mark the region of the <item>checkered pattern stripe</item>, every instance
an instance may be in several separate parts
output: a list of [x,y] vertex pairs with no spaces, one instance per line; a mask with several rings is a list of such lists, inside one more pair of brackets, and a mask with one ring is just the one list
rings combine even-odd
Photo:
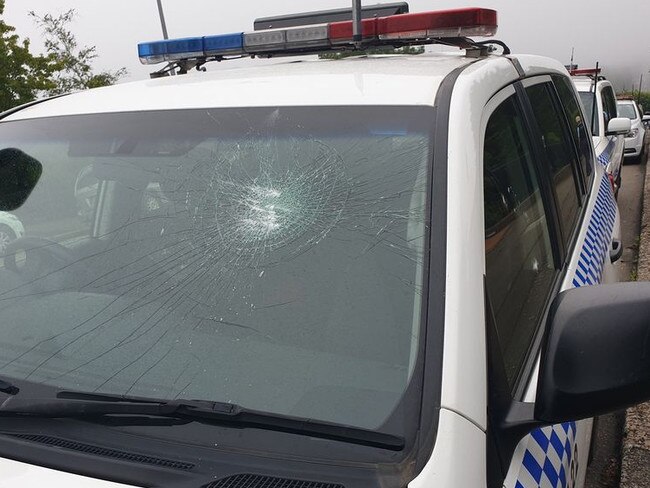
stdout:
[[607,177],[602,177],[596,200],[596,203],[590,219],[585,238],[579,257],[578,263],[572,283],[576,287],[600,283],[606,258],[609,253],[611,237],[616,217],[616,204],[610,184]]
[[568,422],[532,431],[530,436],[531,440],[525,453],[521,472],[515,488],[567,488],[570,475],[571,464],[577,429],[575,422]]
[[609,163],[611,159],[612,154],[615,147],[615,142],[611,140],[610,140],[604,151],[597,157],[598,161],[601,163],[604,168],[606,168]]

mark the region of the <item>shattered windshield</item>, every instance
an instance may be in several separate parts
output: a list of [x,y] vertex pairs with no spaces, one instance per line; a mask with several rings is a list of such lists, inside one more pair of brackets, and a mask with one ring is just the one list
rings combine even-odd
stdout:
[[426,224],[431,146],[430,114],[426,108],[404,107],[226,109],[90,115],[0,123],[0,149],[17,148],[42,163],[44,172],[25,204],[0,219],[11,238],[0,254],[0,377],[81,390],[171,399],[188,398],[230,402],[253,409],[380,430],[395,414],[410,382],[417,359],[425,275],[424,251],[429,230]]

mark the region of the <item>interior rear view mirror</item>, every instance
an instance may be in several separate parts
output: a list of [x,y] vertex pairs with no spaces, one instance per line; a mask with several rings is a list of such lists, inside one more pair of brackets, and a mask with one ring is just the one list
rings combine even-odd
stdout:
[[0,211],[12,211],[22,206],[32,192],[39,180],[42,173],[42,164],[35,159],[18,149],[10,148],[0,150]]
[[552,305],[548,321],[547,338],[542,354],[535,410],[535,420],[551,424],[592,417],[624,408],[650,399],[650,282],[632,282],[573,289],[560,294]]
[[607,130],[606,135],[619,135],[628,133],[631,129],[631,123],[630,119],[622,117],[617,117],[610,120],[607,126]]

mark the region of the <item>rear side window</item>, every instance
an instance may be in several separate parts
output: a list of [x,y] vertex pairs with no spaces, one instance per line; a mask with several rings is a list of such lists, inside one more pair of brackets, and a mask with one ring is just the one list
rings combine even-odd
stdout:
[[584,109],[588,124],[592,127],[592,134],[597,136],[600,135],[600,120],[598,116],[596,110],[596,116],[594,116],[594,105],[596,101],[594,95],[591,91],[587,92],[580,91],[580,98]]
[[589,122],[584,119],[584,115],[577,100],[570,81],[566,78],[558,76],[553,78],[561,104],[564,108],[575,145],[578,149],[579,163],[586,175],[591,175],[593,168],[593,155],[591,141],[589,132],[587,128]]
[[538,178],[535,172],[530,140],[526,132],[521,111],[514,99],[510,98],[497,108],[490,118],[486,130],[484,152],[484,201],[485,223],[486,283],[496,325],[499,343],[509,383],[513,386],[530,349],[553,281],[554,272],[553,259],[547,223]]
[[556,196],[558,209],[564,240],[566,244],[572,235],[575,223],[579,215],[579,202],[575,169],[575,154],[572,141],[563,121],[563,117],[551,91],[551,85],[545,83],[531,86],[526,89],[536,121],[540,131],[544,148],[545,162],[549,167]]

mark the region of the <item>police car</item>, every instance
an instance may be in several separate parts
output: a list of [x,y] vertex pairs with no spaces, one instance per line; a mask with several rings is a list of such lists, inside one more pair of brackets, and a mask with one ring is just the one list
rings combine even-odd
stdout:
[[[595,156],[588,123],[567,71],[558,62],[538,56],[498,54],[469,36],[490,36],[497,30],[496,12],[481,8],[359,17],[304,26],[280,26],[247,33],[141,44],[143,62],[172,62],[164,70],[178,74],[45,100],[3,115],[0,121],[0,177],[1,210],[16,212],[29,232],[9,245],[0,268],[0,474],[3,486],[113,487],[117,486],[341,488],[366,487],[582,487],[588,467],[592,417],[650,398],[650,288],[644,283],[618,284],[613,263],[621,253],[617,205],[603,159]],[[437,42],[461,47],[448,54],[364,56],[333,60],[281,56]],[[179,73],[208,61],[245,55],[279,57],[273,65],[255,59],[242,66],[184,76]],[[92,212],[78,212],[81,187],[92,188]],[[147,202],[153,186],[166,203],[152,210]]]
[[574,69],[570,71],[575,85],[579,92],[587,118],[589,119],[594,145],[598,159],[606,166],[606,171],[614,183],[617,194],[621,184],[621,170],[624,158],[625,138],[620,129],[626,124],[623,117],[618,118],[618,111],[615,94],[612,84],[601,73],[600,67],[595,69]]

